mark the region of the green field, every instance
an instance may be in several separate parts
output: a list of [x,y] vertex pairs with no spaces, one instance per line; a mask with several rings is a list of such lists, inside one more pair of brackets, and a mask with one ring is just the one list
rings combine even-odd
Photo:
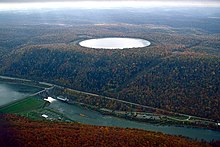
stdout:
[[28,97],[26,98],[4,106],[0,107],[0,113],[11,113],[26,117],[30,118],[34,120],[44,120],[46,119],[41,116],[42,114],[46,114],[48,115],[50,119],[47,120],[60,121],[65,121],[72,122],[72,120],[60,113],[54,110],[48,108],[46,107],[50,104],[49,103],[43,100],[36,97]]
[[33,97],[28,97],[26,98],[21,100],[14,103],[11,103],[2,107],[0,107],[0,113],[19,113],[28,111],[33,110],[39,109],[44,107],[45,103],[45,101],[44,100]]

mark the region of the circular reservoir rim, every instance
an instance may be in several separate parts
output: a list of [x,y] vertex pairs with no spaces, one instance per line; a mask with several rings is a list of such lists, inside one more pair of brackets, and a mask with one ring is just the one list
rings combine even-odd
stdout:
[[[148,47],[151,45],[151,42],[148,40],[142,38],[128,37],[101,37],[99,38],[90,38],[82,40],[79,42],[78,43],[79,46],[90,49],[105,50],[117,50],[130,49],[134,49]],[[112,48],[102,47],[91,47],[84,45],[80,44],[87,41],[96,40],[102,40],[104,39],[125,39],[138,40],[146,43],[146,44],[142,46],[128,47],[122,47],[124,48],[116,47],[118,48],[114,47]]]

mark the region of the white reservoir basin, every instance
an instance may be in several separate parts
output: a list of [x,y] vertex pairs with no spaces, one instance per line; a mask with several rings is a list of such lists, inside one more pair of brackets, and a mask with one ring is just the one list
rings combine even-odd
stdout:
[[105,38],[91,39],[85,40],[80,42],[79,45],[84,47],[98,49],[120,49],[137,48],[146,47],[150,45],[151,43],[148,41],[143,39],[133,38],[123,38],[113,37],[111,38]]

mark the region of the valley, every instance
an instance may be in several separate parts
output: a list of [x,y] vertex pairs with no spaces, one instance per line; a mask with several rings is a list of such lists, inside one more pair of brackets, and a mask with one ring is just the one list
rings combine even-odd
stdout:
[[[1,76],[2,80],[6,83],[21,83],[29,85],[45,87],[44,89],[20,100],[1,106],[0,107],[0,113],[6,114],[9,113],[30,118],[34,120],[60,121],[63,122],[76,122],[101,126],[113,126],[125,128],[135,128],[162,132],[166,134],[179,135],[200,140],[202,139],[208,141],[219,139],[219,127],[218,123],[208,119],[182,114],[167,111],[151,107],[120,100],[99,95],[75,90],[48,83],[34,81]],[[51,96],[50,100],[45,100],[46,98]],[[115,105],[119,108],[114,108]],[[96,104],[92,103],[96,101]],[[207,128],[205,129],[199,129],[201,128]]]
[[[81,144],[86,137],[85,146],[89,139],[95,140],[104,134],[115,140],[113,133],[117,136],[121,134],[123,139],[127,141],[126,134],[131,135],[133,131],[138,134],[129,144],[136,142],[139,146],[146,134],[154,137],[144,143],[152,146],[161,145],[171,145],[163,138],[170,138],[166,134],[183,136],[182,137],[172,136],[174,141],[180,139],[184,143],[189,142],[195,145],[201,144],[209,146],[205,141],[209,142],[218,141],[220,136],[220,30],[219,7],[188,7],[160,8],[90,9],[59,9],[25,10],[21,11],[17,10],[5,11],[0,9],[0,50],[0,129],[4,130],[0,135],[8,134],[19,138],[15,133],[37,136],[37,134],[31,135],[31,128],[35,128],[36,133],[41,131],[54,137],[50,143],[61,144],[56,138],[64,134],[63,141],[72,141],[72,139]],[[109,39],[106,46],[94,46],[80,45],[84,42],[102,38]],[[132,45],[131,39],[123,44],[125,38],[144,40],[146,44],[141,43],[137,46]],[[81,140],[67,137],[74,132],[80,134]],[[93,130],[96,135],[92,138],[89,133],[87,129]],[[20,136],[20,141],[27,141],[25,137]],[[155,136],[153,132],[148,131],[162,132]],[[50,135],[53,129],[58,133]],[[108,46],[115,43],[116,47]],[[51,129],[51,124],[57,127]],[[28,127],[23,132],[21,128]],[[118,43],[113,40],[119,38]],[[72,127],[76,129],[70,131]],[[199,142],[191,140],[199,140]]]

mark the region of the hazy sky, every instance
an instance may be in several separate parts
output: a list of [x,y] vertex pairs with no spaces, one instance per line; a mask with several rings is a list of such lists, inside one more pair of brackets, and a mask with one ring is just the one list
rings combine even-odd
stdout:
[[79,8],[94,9],[96,8],[101,9],[105,8],[128,7],[137,8],[158,7],[220,7],[220,0],[0,0],[0,11],[11,10],[20,10],[33,9],[50,8],[54,9],[63,8]]
[[165,1],[163,2],[167,1],[180,2],[192,1],[197,2],[209,2],[213,1],[220,2],[220,0],[0,0],[0,4],[2,2],[17,2],[15,3],[23,2],[62,2],[66,1],[70,2],[74,2],[79,1],[77,2],[82,1],[146,1],[144,2],[151,1]]

